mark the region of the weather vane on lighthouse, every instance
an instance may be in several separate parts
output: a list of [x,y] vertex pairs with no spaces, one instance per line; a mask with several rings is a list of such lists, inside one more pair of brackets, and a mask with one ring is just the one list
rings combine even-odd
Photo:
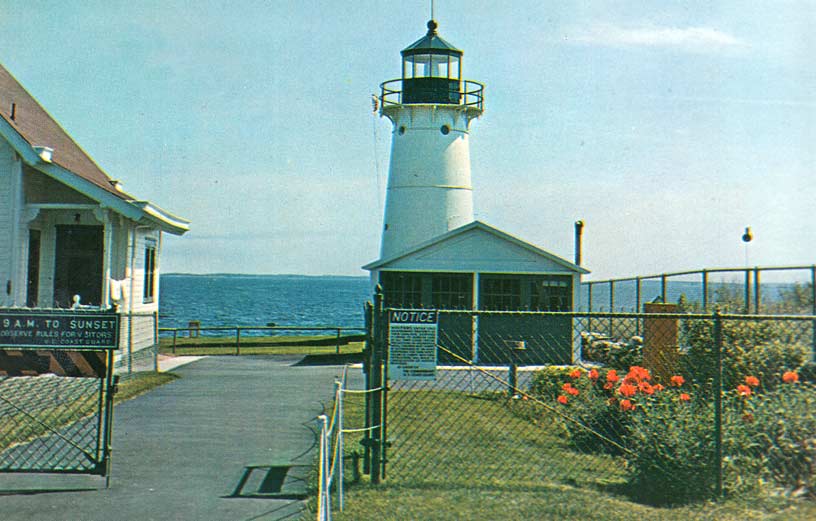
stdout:
[[433,17],[434,5],[431,1],[431,18],[427,23],[427,34],[402,51],[402,69],[400,78],[382,83],[378,106],[380,115],[388,118],[393,124],[391,152],[380,257],[386,258],[468,223],[474,221],[469,145],[469,123],[483,113],[483,84],[462,79],[462,52],[437,34],[438,24]]

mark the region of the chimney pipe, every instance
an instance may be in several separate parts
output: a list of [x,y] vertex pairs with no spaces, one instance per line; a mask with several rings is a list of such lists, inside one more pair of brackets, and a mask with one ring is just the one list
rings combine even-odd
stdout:
[[580,219],[574,223],[575,230],[574,247],[575,248],[574,255],[574,263],[580,266],[582,261],[582,232],[584,224]]

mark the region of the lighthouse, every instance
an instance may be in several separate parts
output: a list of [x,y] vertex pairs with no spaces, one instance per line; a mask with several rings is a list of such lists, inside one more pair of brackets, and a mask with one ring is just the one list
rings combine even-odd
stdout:
[[385,307],[396,309],[438,309],[438,362],[459,364],[462,359],[485,364],[507,364],[511,354],[504,339],[511,330],[514,343],[525,342],[524,358],[516,361],[537,364],[567,364],[580,357],[580,345],[573,342],[570,320],[559,322],[543,315],[532,318],[525,314],[493,313],[511,311],[546,312],[575,310],[580,299],[580,277],[588,270],[484,222],[474,220],[469,141],[470,124],[484,112],[484,85],[462,78],[462,52],[437,34],[438,24],[431,19],[424,36],[402,51],[401,77],[381,84],[379,114],[392,122],[393,132],[380,258],[362,267],[371,273],[372,290],[381,286]]
[[462,79],[462,52],[439,36],[437,22],[430,19],[424,36],[402,51],[402,74],[400,78],[384,82],[381,86],[380,114],[390,120],[393,126],[388,183],[380,255],[385,258],[406,250],[427,240],[474,221],[469,144],[470,123],[483,113],[483,84]]

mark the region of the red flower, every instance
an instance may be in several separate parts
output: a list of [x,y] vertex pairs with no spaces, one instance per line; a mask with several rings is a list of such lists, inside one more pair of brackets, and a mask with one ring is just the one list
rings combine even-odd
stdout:
[[625,383],[618,388],[618,393],[623,396],[630,397],[635,395],[637,391],[637,387],[636,386]]
[[681,393],[679,396],[680,401],[687,402],[691,400],[691,398],[689,394],[685,393]]
[[620,401],[620,406],[623,411],[627,411],[631,410],[635,408],[634,404],[629,400],[625,399]]
[[672,385],[677,387],[681,386],[685,383],[685,379],[682,376],[678,375],[673,375],[670,380]]
[[652,395],[654,392],[654,387],[647,382],[646,381],[642,381],[638,386],[638,390],[648,395]]
[[573,379],[577,379],[581,377],[583,371],[579,368],[575,369],[569,373],[569,377]]
[[616,370],[612,369],[607,372],[606,377],[607,382],[612,383],[614,384],[620,380],[620,378],[617,373]]
[[782,376],[783,382],[788,383],[797,383],[799,380],[799,374],[793,371],[786,371]]
[[745,382],[748,386],[755,387],[759,386],[759,379],[753,376],[746,376],[745,378]]
[[603,388],[606,390],[610,390],[614,388],[614,382],[608,382],[604,384]]
[[557,402],[563,405],[565,405],[568,403],[568,399],[567,397],[563,395],[559,395],[557,398]]
[[649,380],[651,377],[649,371],[645,368],[638,366],[631,366],[627,378],[631,380],[632,379],[639,382],[643,380]]
[[570,383],[566,383],[562,386],[562,390],[571,395],[576,396],[579,394],[579,390],[571,385]]
[[599,372],[595,369],[591,369],[588,374],[589,379],[590,379],[594,382],[598,380],[599,376]]
[[746,397],[750,397],[752,393],[752,392],[751,388],[747,385],[743,384],[741,384],[737,386],[737,390],[740,396]]
[[662,391],[666,388],[664,386],[658,383],[659,384],[655,384],[653,387],[655,391]]

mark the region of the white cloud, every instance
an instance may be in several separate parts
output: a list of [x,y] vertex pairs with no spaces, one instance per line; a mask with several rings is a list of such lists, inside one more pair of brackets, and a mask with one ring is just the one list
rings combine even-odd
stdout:
[[597,25],[581,32],[576,36],[566,36],[566,40],[595,45],[612,46],[671,48],[692,52],[714,52],[726,49],[733,49],[747,47],[747,43],[732,35],[715,29],[703,27],[688,27],[684,28],[664,27],[623,28],[610,25]]

